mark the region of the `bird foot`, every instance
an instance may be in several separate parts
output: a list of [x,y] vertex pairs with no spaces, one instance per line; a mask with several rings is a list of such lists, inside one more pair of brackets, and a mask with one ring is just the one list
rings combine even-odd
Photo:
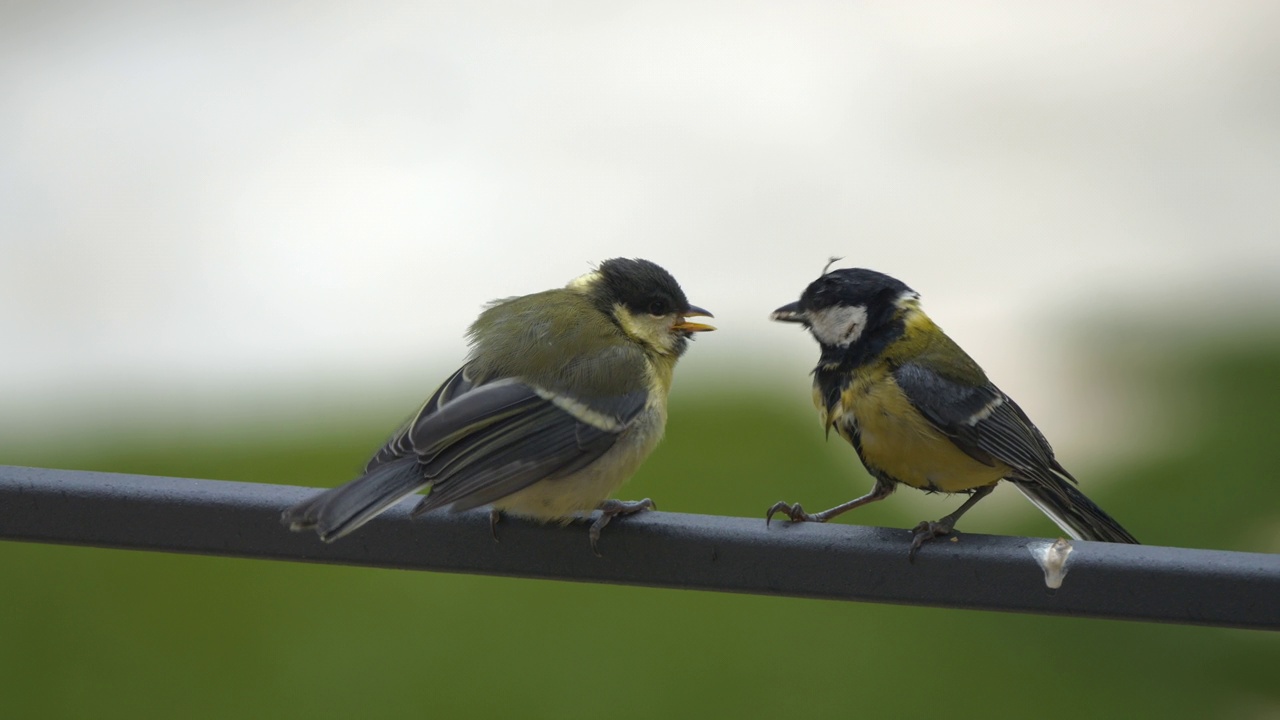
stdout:
[[626,501],[610,499],[600,504],[599,508],[601,515],[589,526],[589,535],[592,552],[599,557],[603,557],[598,548],[598,542],[602,531],[615,517],[631,515],[650,510],[656,510],[656,504],[649,498],[637,501]]
[[941,521],[923,521],[913,528],[913,538],[909,552],[909,562],[914,562],[915,555],[923,544],[936,538],[950,534],[953,529],[952,524]]
[[775,514],[780,512],[786,515],[791,522],[824,522],[826,519],[819,516],[806,513],[800,503],[790,504],[781,501],[770,507],[766,514],[766,526],[768,526],[772,518]]

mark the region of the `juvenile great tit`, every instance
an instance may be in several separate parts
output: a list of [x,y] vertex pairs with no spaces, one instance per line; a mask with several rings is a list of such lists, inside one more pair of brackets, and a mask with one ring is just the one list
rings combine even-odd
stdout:
[[819,343],[822,355],[814,371],[813,398],[828,434],[832,428],[853,446],[876,483],[868,494],[817,514],[807,514],[799,504],[777,503],[767,511],[767,521],[780,511],[792,520],[824,522],[854,508],[889,497],[899,483],[930,492],[966,493],[971,496],[954,512],[936,521],[924,521],[914,528],[909,554],[911,560],[924,542],[951,532],[959,518],[1006,478],[1066,532],[1077,539],[1137,544],[1137,539],[1074,487],[1075,479],[1059,464],[1049,443],[1016,403],[988,380],[983,370],[922,311],[917,293],[895,278],[867,269],[840,269],[825,273],[805,289],[800,300],[775,310],[771,320],[802,324]]
[[593,552],[601,530],[612,518],[655,507],[649,499],[629,503],[608,497],[632,476],[663,435],[674,366],[694,334],[715,328],[686,319],[712,314],[692,304],[669,272],[648,260],[616,258],[558,289],[493,302],[469,329],[471,349],[467,360],[369,461],[362,476],[290,508],[283,512],[282,522],[295,531],[314,529],[326,543],[343,537],[408,495],[430,488],[412,512],[413,517],[448,505],[454,512],[490,505],[492,523],[503,513],[532,520],[565,524],[599,508],[602,513],[589,530]]

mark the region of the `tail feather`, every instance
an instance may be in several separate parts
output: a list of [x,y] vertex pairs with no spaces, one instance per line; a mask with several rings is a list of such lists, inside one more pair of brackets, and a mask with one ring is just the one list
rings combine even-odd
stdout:
[[1055,485],[1048,485],[1041,482],[1015,482],[1016,487],[1034,504],[1062,529],[1076,539],[1120,543],[1138,544],[1138,540],[1105,512],[1071,484],[1059,479]]
[[343,485],[323,492],[284,511],[280,520],[294,532],[313,528],[324,542],[331,542],[355,530],[400,500],[430,485],[423,475],[415,458],[410,457],[378,466],[364,475]]

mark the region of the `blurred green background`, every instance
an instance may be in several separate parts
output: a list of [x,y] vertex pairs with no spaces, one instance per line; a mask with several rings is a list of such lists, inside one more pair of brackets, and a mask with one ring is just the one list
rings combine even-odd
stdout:
[[[802,712],[807,716],[1080,717],[1280,718],[1280,635],[1258,632],[308,565],[0,542],[5,581],[0,597],[0,717],[364,717],[412,714],[458,716],[751,717]],[[1116,377],[1144,386],[1151,400],[1173,398],[1181,420],[1147,456],[1081,475],[1085,490],[1143,540],[1161,545],[1280,552],[1275,407],[1280,398],[1280,335],[1247,341],[1215,339],[1194,351],[1128,352],[1118,339],[1106,361]],[[823,438],[803,399],[692,387],[677,381],[666,442],[622,494],[654,497],[667,510],[759,517],[771,502],[785,497],[818,509],[847,499],[870,485],[849,448]],[[216,433],[203,429],[56,438],[0,450],[0,463],[327,486],[349,479],[398,419],[393,415],[344,426],[339,417]],[[1007,487],[966,517],[961,529],[1052,536],[1057,529]],[[946,512],[957,500],[905,491],[842,521],[902,527]]]

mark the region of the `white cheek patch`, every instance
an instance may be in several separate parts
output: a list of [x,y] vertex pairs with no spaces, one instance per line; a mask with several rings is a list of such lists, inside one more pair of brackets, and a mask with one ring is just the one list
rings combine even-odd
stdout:
[[808,318],[811,330],[816,338],[824,345],[846,347],[857,341],[865,328],[867,317],[867,310],[864,305],[856,306],[836,306],[809,313]]

